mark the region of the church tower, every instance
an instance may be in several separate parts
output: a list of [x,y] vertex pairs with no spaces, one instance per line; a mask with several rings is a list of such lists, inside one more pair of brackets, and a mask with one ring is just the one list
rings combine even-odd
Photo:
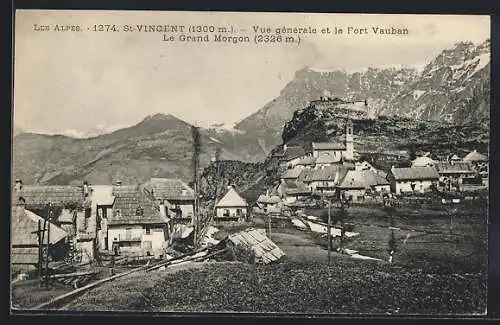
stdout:
[[354,156],[354,151],[353,130],[353,124],[351,120],[347,118],[345,129],[345,143],[346,149],[344,157],[347,160],[353,160]]

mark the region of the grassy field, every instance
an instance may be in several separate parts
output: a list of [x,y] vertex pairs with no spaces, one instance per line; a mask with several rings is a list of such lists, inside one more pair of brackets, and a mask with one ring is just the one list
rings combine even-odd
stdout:
[[[448,207],[433,208],[405,206],[396,209],[392,224],[387,212],[380,208],[353,206],[348,208],[345,221],[354,224],[353,232],[358,232],[359,236],[350,238],[344,246],[356,250],[361,254],[387,260],[389,256],[389,240],[393,234],[396,241],[396,248],[393,262],[397,265],[405,266],[429,270],[434,272],[487,273],[487,222],[483,207],[463,204],[457,207],[457,211],[452,217],[450,234],[450,216]],[[305,211],[309,215],[323,216],[327,214],[323,209]],[[333,223],[337,222],[334,218],[339,215],[339,209],[334,208],[331,212]],[[334,246],[339,246],[339,240],[334,240]],[[399,229],[393,230],[388,228],[392,226]],[[326,247],[326,240],[322,244]]]
[[[422,314],[475,314],[484,312],[486,301],[487,254],[486,247],[486,219],[481,208],[463,205],[454,216],[451,236],[449,230],[450,220],[448,211],[443,208],[417,208],[409,206],[396,209],[393,225],[400,230],[390,230],[391,221],[384,209],[373,207],[353,206],[349,208],[346,220],[354,225],[354,230],[360,234],[347,240],[345,246],[367,256],[379,258],[384,261],[355,260],[347,255],[332,252],[331,266],[327,265],[326,240],[318,234],[298,230],[291,226],[272,228],[270,237],[287,255],[276,265],[257,266],[233,262],[220,262],[196,263],[177,269],[135,274],[103,285],[90,291],[66,306],[66,310],[95,311],[113,310],[136,311],[205,311],[331,313]],[[387,263],[390,233],[397,239],[393,265]],[[231,233],[243,230],[236,227],[222,229],[215,237],[221,239]],[[19,285],[14,291],[19,297],[30,292]],[[262,218],[256,218],[254,227],[265,228],[266,224]],[[313,215],[325,215],[325,209],[306,212]],[[339,213],[334,208],[332,215]],[[334,248],[339,244],[336,238]],[[36,299],[41,300],[46,293]]]
[[363,262],[337,258],[332,266],[315,263],[300,263],[288,261],[268,266],[257,266],[235,262],[220,262],[206,263],[197,268],[191,268],[172,273],[157,271],[146,276],[138,274],[119,281],[108,283],[75,300],[67,309],[74,310],[113,310],[163,312],[250,312],[343,313],[398,314],[476,314],[484,312],[486,299],[485,282],[478,276],[457,277],[449,274],[430,274],[412,269],[393,267],[383,263]]

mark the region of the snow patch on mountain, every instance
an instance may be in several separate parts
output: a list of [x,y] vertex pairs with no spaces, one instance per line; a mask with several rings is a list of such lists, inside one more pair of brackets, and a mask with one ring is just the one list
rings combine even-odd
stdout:
[[490,53],[484,53],[486,54],[482,54],[477,57],[476,60],[480,60],[479,61],[471,75],[472,75],[483,69],[490,61],[491,56]]

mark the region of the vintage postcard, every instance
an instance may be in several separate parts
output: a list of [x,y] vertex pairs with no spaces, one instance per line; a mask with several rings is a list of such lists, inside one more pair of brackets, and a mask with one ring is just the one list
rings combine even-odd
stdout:
[[485,315],[487,310],[490,77],[490,16],[295,13],[18,10],[15,14],[11,248],[11,312],[36,311],[94,312],[98,311],[256,313],[355,315]]

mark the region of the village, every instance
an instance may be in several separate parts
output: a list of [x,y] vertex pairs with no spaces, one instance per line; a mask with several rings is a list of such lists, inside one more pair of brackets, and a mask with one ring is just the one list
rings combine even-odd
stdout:
[[[407,152],[400,153],[400,160],[387,171],[361,158],[354,141],[355,131],[351,118],[346,117],[343,142],[312,142],[305,147],[284,144],[279,154],[279,182],[268,188],[252,201],[239,192],[237,186],[228,186],[211,205],[201,205],[196,181],[192,188],[182,179],[153,177],[141,184],[123,184],[119,179],[112,184],[93,184],[83,181],[81,186],[59,185],[46,186],[25,184],[20,178],[13,183],[11,261],[14,300],[18,299],[17,308],[48,308],[71,292],[140,269],[164,270],[171,265],[226,260],[228,251],[233,250],[230,259],[237,259],[238,250],[244,250],[253,256],[252,263],[267,265],[288,258],[298,261],[307,260],[331,264],[332,260],[346,258],[392,264],[400,263],[414,267],[422,261],[410,252],[398,255],[402,242],[410,247],[414,234],[447,236],[454,243],[453,260],[458,262],[456,239],[466,245],[461,235],[470,229],[460,216],[483,205],[488,186],[488,157],[474,150],[461,158],[456,154],[438,158],[429,151],[409,161]],[[16,288],[24,283],[31,283],[23,290],[34,302],[27,303],[20,288],[16,293]],[[54,292],[39,299],[31,297],[33,290]],[[63,285],[62,292],[53,288]],[[434,218],[439,221],[426,226]],[[306,239],[311,241],[300,247]],[[319,103],[330,100],[322,98]]]

